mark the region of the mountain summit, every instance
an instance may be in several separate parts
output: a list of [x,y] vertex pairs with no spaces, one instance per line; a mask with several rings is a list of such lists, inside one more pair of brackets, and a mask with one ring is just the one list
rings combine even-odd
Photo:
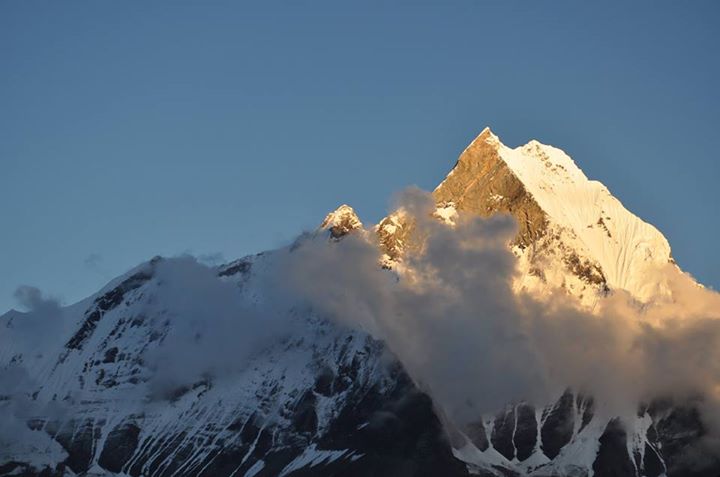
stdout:
[[333,238],[339,238],[354,230],[361,228],[363,225],[353,208],[345,204],[343,204],[334,211],[328,214],[320,226],[321,229],[329,230]]
[[[549,263],[539,281],[560,287],[570,272],[581,279],[565,285],[578,290],[591,286],[625,290],[643,302],[666,292],[663,283],[655,283],[650,272],[671,262],[670,246],[664,236],[654,227],[631,213],[599,182],[589,180],[569,156],[559,149],[533,141],[514,149],[506,146],[487,127],[463,152],[454,168],[432,194],[439,203],[451,205],[459,210],[487,216],[500,212],[510,213],[517,221],[520,229],[516,242],[526,265],[542,259]],[[528,286],[538,286],[528,280]]]
[[[452,426],[423,383],[415,381],[387,342],[345,321],[328,319],[278,285],[289,278],[276,275],[280,265],[304,250],[341,252],[356,236],[380,248],[381,260],[369,266],[389,288],[411,276],[403,271],[409,254],[418,253],[413,214],[401,207],[367,230],[351,206],[343,205],[325,217],[317,234],[308,234],[289,247],[264,252],[209,269],[188,258],[153,259],[109,283],[97,293],[69,307],[47,312],[7,313],[0,321],[0,475],[235,476],[479,476],[715,477],[720,474],[720,461],[702,446],[708,433],[696,408],[658,399],[622,416],[606,415],[594,398],[567,388],[548,403],[509,402],[494,413],[478,415],[469,425]],[[517,259],[519,269],[511,293],[541,298],[559,293],[586,310],[617,290],[626,293],[641,305],[675,299],[661,269],[675,268],[667,241],[660,232],[628,211],[600,182],[589,180],[564,151],[533,141],[514,149],[507,146],[487,127],[462,153],[453,169],[432,193],[433,217],[446,233],[455,233],[459,217],[510,214],[517,223],[517,233],[502,253]],[[313,282],[327,274],[319,260],[311,260],[296,281]],[[32,335],[50,318],[58,332],[43,339],[41,348]],[[376,313],[381,303],[351,303],[363,313]],[[449,368],[453,380],[475,379]],[[330,302],[341,303],[343,294],[328,293]],[[528,339],[516,330],[510,330],[514,342]],[[351,271],[355,264],[347,259],[340,268]],[[430,310],[436,304],[429,300],[419,305]],[[399,325],[404,316],[397,315],[389,322]],[[442,316],[433,329],[441,332]],[[402,337],[416,330],[399,330]]]

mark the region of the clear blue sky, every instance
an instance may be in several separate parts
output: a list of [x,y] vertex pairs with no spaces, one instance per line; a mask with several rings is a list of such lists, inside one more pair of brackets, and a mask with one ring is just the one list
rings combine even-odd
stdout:
[[566,149],[589,177],[601,180],[630,209],[666,234],[680,265],[714,288],[720,288],[718,185],[720,177],[720,1],[561,2],[557,1],[509,2],[318,2],[45,2],[5,0],[0,7],[0,312],[15,305],[12,293],[19,284],[35,285],[68,304],[93,292],[107,280],[154,255],[222,253],[227,260],[285,243],[301,230],[315,227],[329,210],[346,201],[369,223],[382,218],[392,194],[411,183],[431,190],[451,168],[461,150],[486,124],[513,147],[532,138]]

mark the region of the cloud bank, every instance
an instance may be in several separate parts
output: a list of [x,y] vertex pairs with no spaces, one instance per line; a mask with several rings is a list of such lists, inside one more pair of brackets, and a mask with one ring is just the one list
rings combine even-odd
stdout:
[[189,386],[204,379],[220,379],[244,368],[252,356],[292,331],[292,325],[286,313],[290,306],[283,298],[272,295],[272,287],[268,297],[260,304],[252,304],[242,296],[237,284],[218,279],[217,270],[202,263],[190,255],[158,261],[154,276],[157,293],[142,312],[152,320],[156,329],[160,330],[166,326],[167,331],[159,345],[145,353],[144,359],[153,372],[151,383],[153,393],[162,396],[180,387]]
[[[400,270],[384,270],[380,266],[380,250],[370,234],[351,234],[336,242],[309,233],[292,246],[273,254],[267,269],[253,274],[254,290],[264,295],[249,301],[235,283],[218,279],[217,270],[187,256],[157,262],[150,294],[141,311],[158,330],[167,329],[160,343],[142,356],[151,372],[150,394],[163,399],[179,388],[206,379],[224,379],[243,369],[254,355],[294,332],[289,310],[307,307],[341,325],[367,332],[386,343],[417,384],[431,396],[447,425],[461,429],[487,414],[494,414],[508,404],[523,401],[542,406],[552,402],[567,388],[594,397],[598,413],[631,419],[641,406],[661,397],[698,406],[709,429],[720,434],[720,294],[701,287],[671,264],[657,271],[671,287],[673,299],[641,306],[622,290],[603,298],[592,312],[581,307],[562,291],[539,298],[513,290],[519,263],[508,247],[518,228],[510,216],[496,216],[489,219],[459,215],[453,228],[432,217],[435,206],[430,194],[410,189],[400,197],[398,205],[411,217],[421,248],[406,256]],[[62,325],[63,308],[34,287],[20,287],[15,297],[30,312],[13,317],[16,335],[30,341],[56,336],[47,330]],[[0,384],[26,382],[22,375],[0,374]],[[11,415],[24,408],[4,410]]]
[[12,329],[12,339],[16,341],[12,346],[36,350],[36,353],[41,354],[47,351],[64,327],[64,313],[58,299],[53,297],[44,295],[39,288],[27,285],[23,285],[18,287],[14,293],[14,297],[20,306],[25,309],[25,313],[10,312],[17,314],[10,322]]
[[699,286],[672,265],[655,272],[665,274],[673,292],[673,301],[641,306],[625,293],[619,290],[604,298],[592,313],[580,307],[574,299],[561,292],[538,299],[527,294],[513,292],[512,283],[518,271],[517,261],[507,245],[516,234],[516,225],[511,217],[499,216],[488,219],[460,215],[454,229],[431,217],[435,206],[430,195],[414,189],[402,195],[399,204],[414,219],[417,236],[423,240],[422,252],[407,255],[399,275],[379,268],[378,246],[355,234],[330,245],[322,241],[308,241],[285,258],[284,273],[293,292],[309,301],[318,312],[351,327],[363,329],[387,343],[417,383],[430,394],[443,414],[460,427],[486,413],[494,413],[511,402],[526,401],[540,406],[551,402],[567,388],[594,396],[600,411],[610,416],[634,416],[640,404],[662,397],[685,402],[698,399],[708,423],[717,422],[720,378],[720,295]]

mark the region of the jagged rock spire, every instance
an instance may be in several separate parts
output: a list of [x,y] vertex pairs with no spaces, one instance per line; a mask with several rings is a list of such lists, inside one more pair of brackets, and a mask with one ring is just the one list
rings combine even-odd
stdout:
[[334,211],[328,214],[320,226],[320,229],[325,230],[329,230],[333,238],[339,238],[355,230],[363,227],[363,225],[353,208],[346,204],[343,204]]

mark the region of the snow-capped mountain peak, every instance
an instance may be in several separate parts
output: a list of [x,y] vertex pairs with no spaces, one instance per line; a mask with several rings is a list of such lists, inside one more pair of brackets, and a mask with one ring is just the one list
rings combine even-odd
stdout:
[[[534,140],[515,148],[507,147],[489,128],[485,128],[462,153],[457,163],[446,179],[435,189],[434,194],[441,206],[451,203],[457,208],[486,216],[499,212],[511,213],[518,221],[520,229],[517,243],[526,262],[537,262],[544,249],[561,250],[567,252],[549,261],[582,277],[584,281],[603,287],[626,290],[642,302],[667,293],[664,283],[654,280],[653,272],[671,261],[670,247],[664,236],[655,228],[630,212],[598,181],[590,180],[564,151]],[[565,282],[566,271],[548,265],[544,256],[546,273],[542,280],[555,286]],[[580,282],[575,287],[584,287]]]
[[353,208],[346,204],[343,204],[335,210],[327,215],[321,224],[320,229],[325,230],[329,230],[333,238],[337,238],[357,229],[361,229],[363,225]]
[[[402,257],[423,252],[418,223],[410,208],[399,207],[373,227],[365,228],[352,207],[344,204],[326,216],[316,233],[304,234],[292,246],[259,253],[216,267],[206,267],[187,257],[168,259],[155,258],[110,281],[99,292],[71,306],[0,315],[0,475],[242,476],[252,477],[349,475],[540,476],[688,476],[680,456],[703,437],[704,428],[695,410],[658,401],[621,421],[606,415],[599,402],[568,389],[553,402],[511,402],[494,414],[479,414],[474,421],[450,422],[433,401],[432,387],[418,385],[390,341],[324,316],[293,296],[282,294],[288,260],[303,260],[299,275],[287,281],[320,282],[323,295],[342,304],[340,315],[356,307],[401,326],[405,316],[415,317],[418,308],[396,307],[407,302],[450,312],[430,323],[433,334],[456,330],[448,318],[457,308],[434,308],[438,295],[369,296],[388,298],[391,308],[373,308],[378,300],[348,300],[328,288],[327,270],[351,271],[356,267],[331,267],[313,254],[319,250],[339,250],[354,241],[339,240],[351,232],[379,247],[383,258],[369,270],[379,275],[383,291],[412,275],[413,262]],[[459,213],[486,217],[503,212],[517,219],[517,234],[509,245],[519,260],[517,289],[552,293],[561,288],[587,306],[611,289],[624,289],[642,301],[665,295],[666,290],[653,268],[670,262],[670,247],[660,232],[625,209],[600,182],[589,180],[565,152],[534,140],[514,149],[507,146],[487,127],[461,154],[456,165],[433,193],[435,219],[460,234],[464,219]],[[467,379],[493,393],[492,386],[473,374],[459,374],[453,358],[452,380]],[[483,343],[471,338],[472,353],[457,352],[461,360],[476,363]],[[54,323],[53,333],[43,330],[46,341],[39,343],[38,325]],[[720,460],[706,473],[695,476],[716,477]],[[472,319],[483,320],[482,311],[472,305]],[[466,280],[471,290],[484,300],[472,280]],[[526,341],[513,328],[512,341]],[[453,271],[474,265],[463,260]],[[429,347],[418,346],[425,362]]]
[[671,257],[669,242],[657,229],[630,212],[609,191],[601,182],[589,180],[569,156],[559,149],[532,141],[522,147],[511,149],[505,146],[500,149],[502,158],[525,185],[540,206],[554,222],[572,232],[573,246],[587,250],[589,256],[599,263],[610,287],[627,290],[641,300],[645,301],[662,292],[661,285],[651,280],[655,269],[668,263]]
[[498,146],[502,144],[498,136],[494,134],[490,127],[486,126],[480,133],[468,146],[466,150],[472,147],[475,143],[480,142],[484,143]]

